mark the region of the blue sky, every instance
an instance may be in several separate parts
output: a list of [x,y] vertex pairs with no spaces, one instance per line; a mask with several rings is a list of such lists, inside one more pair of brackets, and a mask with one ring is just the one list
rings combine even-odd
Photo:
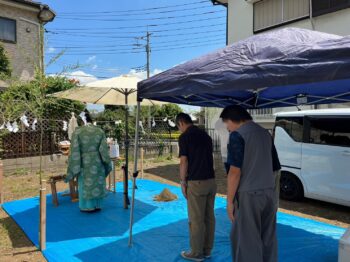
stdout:
[[111,77],[130,72],[133,68],[142,68],[146,65],[145,42],[144,37],[148,29],[151,33],[151,72],[157,72],[170,68],[176,65],[221,47],[225,46],[226,30],[226,9],[221,6],[213,6],[209,0],[128,0],[124,1],[120,0],[44,0],[48,5],[56,11],[57,17],[53,22],[46,25],[47,32],[45,38],[46,61],[64,49],[66,53],[55,63],[47,67],[47,73],[60,73],[64,67],[71,66],[78,63],[82,66],[70,73],[83,76],[87,74],[92,76],[82,78],[90,81],[96,78]]

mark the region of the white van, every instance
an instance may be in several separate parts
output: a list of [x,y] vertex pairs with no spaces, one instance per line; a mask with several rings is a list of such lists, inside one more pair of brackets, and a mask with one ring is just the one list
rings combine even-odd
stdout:
[[274,131],[275,143],[279,156],[282,167],[282,173],[280,182],[281,188],[280,195],[282,199],[298,201],[304,197],[350,206],[350,109],[325,109],[323,110],[312,110],[292,112],[285,112],[276,114],[276,119]]

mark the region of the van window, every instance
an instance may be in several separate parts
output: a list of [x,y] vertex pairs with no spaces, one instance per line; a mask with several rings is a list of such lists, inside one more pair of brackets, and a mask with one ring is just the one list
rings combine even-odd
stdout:
[[275,126],[278,126],[284,129],[294,141],[298,142],[302,142],[303,138],[303,118],[301,117],[277,117],[276,120]]
[[330,145],[339,146],[345,146],[350,147],[350,117],[309,117],[310,125],[310,143]]

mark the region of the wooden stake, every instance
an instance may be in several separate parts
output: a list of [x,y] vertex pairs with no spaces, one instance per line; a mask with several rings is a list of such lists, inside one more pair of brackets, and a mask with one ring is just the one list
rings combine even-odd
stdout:
[[0,159],[0,204],[3,204],[4,200],[3,182],[3,163]]
[[[112,174],[112,173],[109,173],[108,178],[108,188],[107,186],[108,190],[108,191],[112,191],[111,185],[112,181],[111,183],[112,177],[111,178]],[[112,159],[112,171],[113,173],[114,167],[114,162]]]
[[144,150],[142,147],[140,150],[140,168],[142,180],[144,177],[144,166],[143,168],[144,160]]
[[112,192],[116,193],[116,168],[117,160],[116,158],[113,162],[113,189],[114,191]]
[[41,184],[40,193],[40,229],[39,236],[40,250],[42,250],[42,251],[46,249],[46,186],[46,182],[44,179]]

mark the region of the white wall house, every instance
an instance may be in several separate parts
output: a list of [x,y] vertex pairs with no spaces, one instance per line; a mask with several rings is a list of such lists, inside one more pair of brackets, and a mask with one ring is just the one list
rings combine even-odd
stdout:
[[[227,43],[231,44],[256,34],[285,27],[295,27],[313,30],[340,35],[350,35],[350,0],[210,0],[215,4],[225,5],[227,9]],[[271,128],[273,124],[273,113],[278,111],[295,110],[295,107],[290,109],[264,109],[254,110],[252,113],[256,120],[267,128]]]

